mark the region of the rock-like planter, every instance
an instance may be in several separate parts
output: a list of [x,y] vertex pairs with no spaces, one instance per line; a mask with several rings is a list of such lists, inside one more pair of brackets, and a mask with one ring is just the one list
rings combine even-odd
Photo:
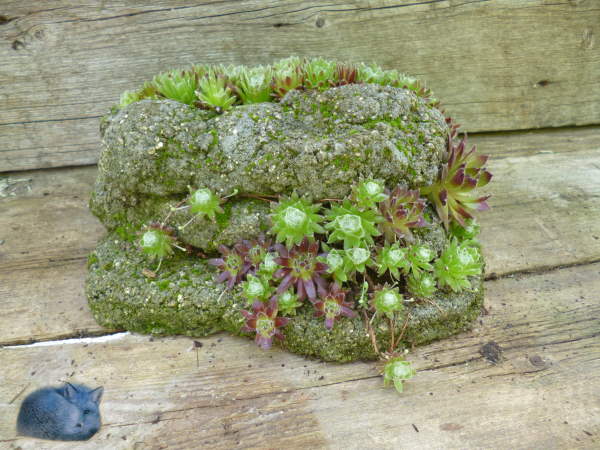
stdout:
[[[321,274],[296,286],[296,294],[309,298],[294,308],[278,307],[290,313],[289,324],[280,319],[262,343],[283,332],[282,345],[291,351],[334,362],[376,358],[385,349],[392,353],[405,346],[426,343],[466,329],[479,312],[483,297],[483,264],[474,235],[475,224],[467,218],[473,209],[486,209],[485,198],[473,197],[472,188],[486,184],[491,177],[483,167],[486,158],[465,152],[464,141],[455,142],[456,128],[437,108],[428,91],[409,78],[371,66],[346,66],[322,60],[300,61],[289,58],[269,68],[250,69],[197,67],[189,71],[159,76],[140,91],[123,96],[122,105],[102,120],[103,150],[90,208],[110,232],[90,257],[87,293],[92,312],[101,325],[155,334],[180,334],[202,336],[223,330],[242,335],[252,322],[251,301],[262,301],[265,307],[254,305],[254,317],[271,318],[286,274],[281,265],[301,245],[302,235],[287,229],[290,210],[304,220],[310,204],[318,216],[306,233],[305,246],[317,241]],[[265,250],[280,261],[279,271],[265,275],[257,266],[231,278],[230,289],[216,278],[229,279],[215,258],[225,250],[246,255],[250,244],[265,235],[283,243]],[[359,246],[370,253],[369,261],[355,267],[349,262],[333,274],[328,253],[345,254]],[[334,280],[343,288],[346,306],[331,319],[333,303],[324,300]],[[377,294],[386,288],[404,296],[401,304],[386,310]],[[251,273],[262,279],[273,298],[252,297]],[[352,218],[373,230],[351,236],[338,227]],[[144,235],[146,255],[140,248],[140,233],[152,231],[165,240],[168,251],[161,250]],[[393,248],[403,253],[405,262],[386,263],[384,253]],[[193,201],[215,200],[211,211]],[[251,96],[269,98],[274,101],[250,103]],[[426,259],[419,263],[417,253],[425,248]],[[175,237],[178,249],[170,259]],[[315,309],[327,318],[315,317]]]

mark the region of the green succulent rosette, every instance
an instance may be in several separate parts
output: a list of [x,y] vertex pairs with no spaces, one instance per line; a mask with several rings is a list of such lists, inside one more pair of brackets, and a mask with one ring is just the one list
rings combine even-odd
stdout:
[[384,314],[390,319],[394,319],[394,314],[403,310],[403,295],[399,292],[398,288],[385,287],[376,291],[373,296],[373,305],[377,313]]
[[294,193],[290,198],[281,200],[272,208],[271,217],[272,224],[271,233],[274,234],[277,242],[285,243],[288,248],[301,243],[304,237],[312,238],[315,233],[324,233],[325,231],[319,223],[323,220],[323,216],[319,215],[320,205],[316,204],[312,204],[304,198],[300,198]]
[[392,382],[398,394],[403,392],[403,382],[411,378],[416,375],[416,371],[411,366],[409,362],[404,360],[402,357],[394,357],[387,361],[384,367],[383,373],[384,379],[384,386],[388,386]]
[[191,213],[200,216],[204,215],[214,222],[215,220],[215,214],[224,212],[220,205],[221,201],[219,197],[208,188],[201,188],[192,193],[188,201]]
[[387,271],[397,280],[401,278],[400,271],[407,272],[409,269],[410,263],[407,257],[407,248],[400,248],[399,243],[393,243],[395,244],[383,246],[378,254],[377,261],[378,275],[382,275]]
[[381,234],[377,229],[377,223],[381,222],[382,218],[379,214],[371,210],[362,211],[348,200],[345,200],[341,206],[337,205],[333,206],[327,214],[328,222],[324,227],[330,232],[329,236],[328,243],[343,241],[344,250],[356,247],[367,247],[374,244],[373,237],[378,236]]
[[456,292],[472,287],[467,277],[481,274],[483,265],[479,249],[475,246],[471,245],[471,241],[463,241],[460,245],[455,237],[442,253],[439,259],[435,260],[434,269],[440,288],[447,287]]

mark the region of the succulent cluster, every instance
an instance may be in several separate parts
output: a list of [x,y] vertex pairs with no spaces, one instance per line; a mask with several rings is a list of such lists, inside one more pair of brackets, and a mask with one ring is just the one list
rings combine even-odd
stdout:
[[236,105],[278,101],[289,91],[311,89],[325,90],[332,87],[358,83],[371,83],[408,89],[427,100],[431,104],[437,105],[437,101],[432,96],[431,91],[423,87],[419,81],[395,70],[384,70],[376,65],[342,63],[321,58],[308,58],[290,57],[279,61],[271,65],[251,67],[228,65],[197,65],[185,70],[176,70],[160,74],[137,91],[127,91],[121,97],[119,107],[122,108],[137,100],[167,98],[200,108],[213,110],[220,113]]
[[[437,291],[459,292],[472,287],[469,277],[481,275],[484,267],[477,238],[479,227],[473,218],[473,211],[487,209],[487,196],[476,196],[474,190],[490,182],[491,175],[485,167],[487,156],[475,154],[475,146],[466,152],[466,137],[457,141],[457,125],[447,118],[448,132],[447,154],[436,181],[431,185],[415,189],[405,185],[386,186],[384,180],[366,179],[356,183],[347,198],[314,200],[291,193],[272,201],[270,212],[270,230],[256,240],[242,240],[230,247],[222,245],[208,262],[218,270],[217,281],[246,298],[243,331],[253,333],[257,344],[264,349],[271,347],[274,338],[284,340],[284,328],[299,311],[312,311],[313,316],[323,318],[326,330],[334,329],[337,322],[354,318],[361,314],[376,353],[387,361],[383,372],[385,384],[392,383],[400,393],[403,381],[413,376],[415,372],[399,353],[402,335],[394,336],[395,327],[409,321],[412,302],[434,302]],[[123,94],[121,106],[143,98],[171,98],[188,104],[221,112],[238,104],[275,101],[294,89],[323,89],[353,83],[377,83],[410,89],[433,104],[438,102],[415,79],[371,65],[347,65],[319,58],[309,59],[289,58],[265,67],[219,67],[196,66],[189,70],[159,75],[138,92]],[[192,218],[180,230],[199,216],[215,221],[225,201],[207,188],[197,187],[161,222],[148,225],[138,245],[153,259],[164,260],[178,247],[175,230],[165,225],[174,210],[188,209]],[[419,229],[433,226],[424,217],[435,210],[445,228],[448,244],[439,252],[421,241]],[[389,324],[391,338],[388,351],[380,352],[371,322],[375,316]]]

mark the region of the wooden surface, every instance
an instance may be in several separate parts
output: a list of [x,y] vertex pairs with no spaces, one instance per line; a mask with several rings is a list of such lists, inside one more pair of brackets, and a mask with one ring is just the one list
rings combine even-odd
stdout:
[[258,0],[192,2],[188,0],[123,1],[56,0],[46,7],[44,3],[4,0],[0,9],[0,171],[79,165],[97,162],[98,153],[98,116],[105,114],[123,90],[133,89],[158,72],[195,63],[223,63],[262,64],[293,54],[375,62],[419,76],[433,89],[448,110],[467,131],[511,130],[600,123],[600,9],[596,0],[442,0],[420,1],[358,0],[327,3],[305,0],[264,1]]
[[[70,380],[106,387],[102,404],[103,428],[91,441],[77,445],[77,449],[298,448],[398,449],[409,448],[591,449],[600,447],[600,141],[600,126],[578,129],[480,135],[470,139],[490,155],[492,211],[481,215],[482,239],[489,267],[485,311],[471,332],[413,350],[407,357],[419,371],[400,396],[384,388],[375,363],[331,364],[306,359],[275,349],[264,353],[250,341],[221,334],[203,339],[197,353],[190,338],[153,338],[101,330],[91,318],[83,293],[86,255],[104,231],[85,207],[96,170],[92,167],[15,173],[0,179],[0,346],[0,359],[3,363],[0,387],[0,449],[73,449],[73,445],[15,437],[14,425],[21,399],[39,386]],[[483,345],[495,341],[503,351],[496,364],[480,353]],[[108,335],[81,342],[64,338],[100,334]],[[21,345],[31,341],[48,341],[32,346]]]

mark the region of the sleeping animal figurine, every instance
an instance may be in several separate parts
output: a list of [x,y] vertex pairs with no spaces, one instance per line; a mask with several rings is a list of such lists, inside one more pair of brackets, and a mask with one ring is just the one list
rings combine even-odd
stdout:
[[101,427],[101,421],[99,409],[99,405],[103,392],[103,388],[90,389],[83,385],[67,383],[60,387],[45,387],[31,393],[23,400],[17,421],[17,431],[19,435],[51,440],[77,441],[90,439]]

